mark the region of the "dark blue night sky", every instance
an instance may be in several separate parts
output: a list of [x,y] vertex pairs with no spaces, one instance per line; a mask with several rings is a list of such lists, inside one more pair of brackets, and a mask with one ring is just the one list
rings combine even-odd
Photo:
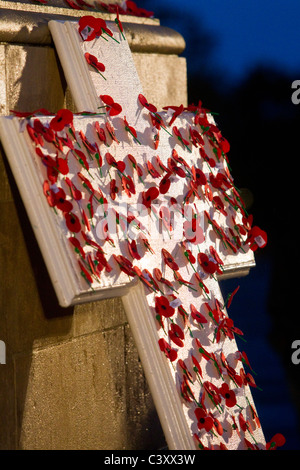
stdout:
[[218,125],[231,144],[229,155],[232,171],[238,187],[247,187],[255,198],[250,210],[257,224],[268,232],[268,247],[256,256],[257,265],[246,277],[222,282],[223,297],[240,284],[240,289],[231,306],[229,313],[235,323],[244,333],[247,343],[242,345],[256,373],[255,379],[262,390],[252,390],[267,441],[278,431],[285,435],[287,442],[283,450],[300,450],[299,426],[300,420],[300,365],[291,364],[292,341],[300,338],[299,302],[291,296],[299,290],[298,280],[290,275],[299,264],[299,257],[294,249],[298,242],[298,234],[293,223],[295,215],[299,210],[298,202],[299,196],[292,183],[292,164],[299,155],[298,140],[300,125],[300,103],[297,107],[291,101],[291,85],[294,80],[300,80],[300,0],[211,0],[204,2],[200,0],[139,0],[138,5],[154,12],[162,26],[171,27],[182,34],[186,42],[186,49],[183,55],[187,58],[189,85],[189,91],[193,101],[201,99],[205,106],[220,113]]
[[142,0],[137,4],[154,12],[156,17],[160,18],[162,25],[172,26],[182,33],[187,42],[187,53],[189,58],[194,61],[198,50],[193,49],[193,42],[197,33],[191,25],[191,19],[198,22],[199,28],[211,35],[215,42],[213,50],[210,55],[211,63],[218,69],[222,70],[229,80],[239,80],[255,65],[264,63],[289,72],[294,75],[296,80],[300,78],[300,54],[299,50],[300,38],[299,20],[300,16],[300,2],[296,0],[245,0],[241,1],[233,0],[212,0],[208,1],[194,0],[183,1],[179,0]]

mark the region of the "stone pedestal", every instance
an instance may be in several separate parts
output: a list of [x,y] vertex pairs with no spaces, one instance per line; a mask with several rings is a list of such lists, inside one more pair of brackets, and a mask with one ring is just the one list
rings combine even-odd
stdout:
[[[0,449],[66,449],[99,449],[112,450],[155,449],[165,446],[164,438],[120,299],[111,299],[64,309],[59,306],[41,255],[4,153],[1,147],[0,164],[0,212],[2,218],[0,232],[0,338],[6,345],[6,365],[0,365]],[[68,8],[63,0],[55,0],[50,7],[23,0],[22,2],[0,1],[0,114],[7,115],[11,110],[30,111],[43,107],[54,113],[64,106],[76,112],[46,23],[51,19],[75,19],[88,13]],[[122,20],[143,87],[144,95],[159,108],[168,105],[187,104],[186,66],[185,59],[177,56],[184,50],[184,40],[178,33],[160,25],[158,20],[131,17],[127,16]],[[92,13],[107,20],[114,19],[113,15]]]

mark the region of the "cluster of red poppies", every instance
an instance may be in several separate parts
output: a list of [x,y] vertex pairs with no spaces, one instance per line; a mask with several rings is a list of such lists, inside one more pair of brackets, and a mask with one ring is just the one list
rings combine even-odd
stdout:
[[[126,0],[123,7],[119,6],[114,3],[107,3],[99,1],[95,1],[93,5],[90,4],[83,0],[65,0],[66,4],[73,9],[80,10],[92,10],[96,11],[98,10],[102,11],[106,11],[110,13],[115,13],[148,18],[153,17],[153,12],[147,10],[139,7],[137,5],[134,1],[130,0]],[[47,4],[49,0],[34,0],[37,2],[43,4]]]
[[[73,128],[73,113],[63,108],[44,125],[37,114],[50,114],[45,110],[38,110],[33,113],[15,114],[27,118],[27,131],[46,176],[43,185],[44,194],[50,207],[62,216],[71,235],[68,241],[78,257],[79,271],[90,287],[99,281],[103,272],[111,272],[114,266],[130,277],[139,277],[153,297],[155,317],[163,333],[157,344],[173,366],[176,360],[181,372],[179,376],[181,398],[187,404],[192,403],[199,432],[207,432],[211,437],[223,435],[224,430],[220,421],[207,405],[206,398],[221,414],[226,410],[232,420],[232,430],[239,434],[249,432],[253,443],[242,437],[248,449],[258,449],[253,432],[253,426],[260,427],[259,418],[249,401],[252,420],[246,419],[241,408],[236,422],[232,409],[238,407],[237,394],[240,388],[249,385],[256,388],[252,370],[245,352],[237,351],[235,367],[223,351],[216,353],[207,350],[196,335],[195,346],[188,365],[177,354],[185,347],[187,327],[192,338],[191,323],[199,331],[214,330],[213,342],[220,345],[223,340],[233,339],[235,335],[244,336],[242,332],[226,314],[225,309],[229,307],[238,287],[222,306],[206,286],[206,279],[210,280],[223,273],[223,261],[212,244],[206,252],[199,250],[196,256],[191,248],[202,244],[205,238],[195,202],[206,201],[218,213],[231,222],[225,231],[211,214],[205,211],[207,222],[227,250],[236,253],[247,246],[254,251],[267,245],[267,234],[253,223],[253,218],[247,214],[239,192],[235,187],[226,164],[229,144],[209,117],[209,113],[200,102],[196,105],[166,107],[170,120],[164,118],[141,93],[138,98],[140,106],[148,113],[150,127],[155,129],[151,148],[157,150],[161,132],[167,132],[174,142],[190,153],[198,150],[201,161],[210,169],[209,175],[201,168],[183,158],[174,147],[170,152],[170,157],[164,163],[157,154],[153,162],[139,163],[131,153],[120,161],[109,151],[109,147],[120,143],[111,119],[123,112],[122,106],[109,95],[100,95],[104,109],[102,125],[96,117],[93,121],[94,141],[89,141],[83,131]],[[107,260],[102,244],[95,241],[93,234],[93,219],[96,208],[102,207],[104,216],[101,223],[103,244],[115,246],[105,215],[109,205],[124,191],[128,198],[139,197],[143,205],[149,212],[154,210],[153,203],[161,196],[167,195],[178,179],[184,180],[186,193],[170,200],[171,208],[186,217],[183,205],[190,208],[189,216],[183,225],[185,235],[179,245],[183,256],[192,268],[194,274],[187,280],[182,277],[178,262],[166,248],[161,249],[162,265],[173,274],[173,281],[156,266],[152,273],[139,263],[145,253],[153,251],[138,219],[129,213],[125,216],[115,211],[118,229],[125,232],[127,225],[134,223],[140,232],[138,240],[126,239],[127,253],[113,253],[111,262]],[[103,20],[84,17],[79,20],[79,33],[84,40],[90,40],[105,34],[112,34]],[[188,307],[181,303],[178,292],[182,286],[207,297],[203,309],[189,302]],[[205,379],[201,367],[201,361],[212,366],[223,383],[219,387]],[[121,116],[125,131],[132,137],[132,148],[141,144],[149,146],[149,142],[140,142],[137,130],[130,125],[125,116]],[[95,162],[101,177],[109,175],[109,186],[102,191],[90,173],[90,165],[95,170]],[[173,231],[169,208],[164,206],[155,216],[160,218],[168,232]],[[284,443],[284,437],[277,433],[267,445],[267,449],[275,449]],[[106,69],[94,56],[86,55],[88,64],[101,73]],[[79,170],[70,180],[69,169],[70,159],[79,166]],[[177,117],[183,118],[188,115],[186,130],[175,125]],[[136,196],[135,177],[146,186],[143,192]],[[196,397],[193,388],[195,380],[202,386],[200,398]],[[196,432],[194,436],[199,449],[207,449]],[[208,155],[203,147],[207,141],[212,149],[212,155]],[[145,184],[143,177],[150,175],[152,183]],[[247,374],[242,365],[251,368]],[[227,448],[222,442],[220,448]]]

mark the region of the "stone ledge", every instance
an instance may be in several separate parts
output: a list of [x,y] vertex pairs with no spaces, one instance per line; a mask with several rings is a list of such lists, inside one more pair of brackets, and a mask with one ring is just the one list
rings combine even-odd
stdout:
[[[83,16],[88,12],[80,11],[80,15],[69,14],[65,14],[64,9],[55,9],[56,12],[63,10],[63,14],[20,10],[12,10],[8,8],[0,8],[0,42],[7,43],[32,44],[39,45],[52,45],[52,38],[48,26],[49,20],[78,20],[78,16]],[[179,33],[172,29],[161,25],[153,20],[146,22],[142,18],[141,22],[135,22],[137,18],[126,16],[122,21],[127,39],[132,52],[138,52],[179,55],[185,50],[185,43],[184,39]],[[94,16],[104,17],[107,21],[113,21],[114,16],[109,14],[93,13]]]

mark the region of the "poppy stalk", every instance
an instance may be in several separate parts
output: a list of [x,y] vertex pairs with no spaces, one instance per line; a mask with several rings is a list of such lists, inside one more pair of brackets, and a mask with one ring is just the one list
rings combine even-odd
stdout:
[[117,15],[115,19],[115,23],[116,23],[120,32],[122,36],[123,40],[125,40],[123,25],[122,24],[119,17],[119,8],[117,5],[116,13]]
[[177,358],[177,354],[176,350],[172,349],[170,345],[167,343],[165,339],[161,338],[158,342],[160,348],[162,352],[164,352],[167,358],[172,362],[176,360]]
[[178,265],[175,261],[173,257],[166,249],[162,248],[162,250],[161,250],[165,264],[167,264],[173,271],[177,271],[179,270],[179,266]]

